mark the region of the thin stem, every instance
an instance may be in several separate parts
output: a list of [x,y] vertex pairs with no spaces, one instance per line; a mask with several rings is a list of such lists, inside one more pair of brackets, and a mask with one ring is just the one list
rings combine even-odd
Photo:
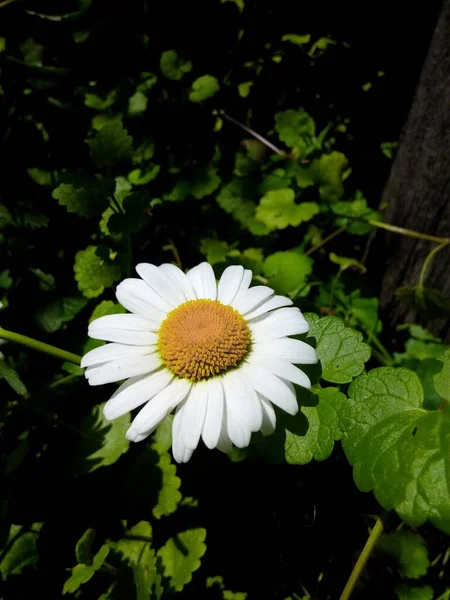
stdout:
[[351,574],[341,595],[339,600],[349,600],[354,589],[378,541],[384,530],[384,524],[381,517],[377,519],[374,527],[371,532],[363,549],[360,554]]
[[430,241],[441,244],[450,244],[450,238],[444,238],[431,235],[407,229],[393,225],[380,221],[373,220],[369,220],[366,222],[375,227],[381,228],[389,231],[395,233],[414,238]]
[[80,376],[78,373],[71,373],[66,376],[62,377],[51,383],[48,387],[51,389],[53,389],[60,386],[60,385],[64,385],[67,383],[69,383]]
[[250,128],[235,119],[223,111],[219,111],[220,116],[221,116],[228,120],[242,129],[257,139],[270,149],[282,157],[288,159],[292,158],[285,152],[273,144],[265,138]]
[[374,357],[383,365],[387,366],[391,366],[392,362],[387,360],[383,354],[376,349],[372,347],[371,350],[373,358]]
[[20,344],[39,351],[45,353],[52,355],[75,364],[80,365],[81,361],[81,357],[72,353],[23,335],[18,333],[6,330],[0,327],[0,339],[3,339]]
[[18,0],[2,0],[4,1],[0,2],[0,8],[3,8],[13,3]]
[[183,268],[180,256],[177,248],[172,239],[169,238],[169,240],[170,248],[172,252],[177,265],[182,271],[184,269]]
[[66,428],[71,431],[83,437],[89,438],[90,436],[86,434],[72,426],[68,423],[62,420],[58,417],[49,413],[43,409],[37,406],[19,400],[15,406],[21,408],[25,408],[41,414],[50,420],[59,425]]
[[419,288],[423,288],[426,275],[428,268],[434,257],[441,249],[447,246],[450,242],[450,241],[444,242],[437,246],[429,253],[424,262],[421,271],[418,286]]
[[347,230],[343,227],[333,232],[322,240],[322,241],[317,244],[311,248],[307,251],[304,253],[308,256],[310,255],[322,247],[330,241]]

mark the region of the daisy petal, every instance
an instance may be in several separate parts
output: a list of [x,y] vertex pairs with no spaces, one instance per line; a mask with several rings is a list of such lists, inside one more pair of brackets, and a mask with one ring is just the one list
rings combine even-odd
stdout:
[[217,449],[227,454],[233,450],[233,445],[228,435],[227,421],[226,416],[226,412],[225,410],[220,434],[219,439],[216,446]]
[[240,300],[232,303],[233,307],[237,310],[243,315],[252,310],[269,297],[273,295],[273,290],[266,286],[256,286],[247,290],[245,294],[241,296]]
[[252,271],[248,270],[244,270],[244,273],[238,290],[233,300],[230,304],[231,306],[235,307],[241,303],[243,299],[246,295],[249,287],[252,280]]
[[237,376],[235,371],[231,371],[222,378],[222,382],[224,390],[225,404],[225,408],[227,420],[227,432],[229,437],[233,444],[239,448],[243,448],[249,446],[251,435],[251,424],[253,420],[252,406],[241,383],[241,379]]
[[256,307],[250,311],[245,315],[246,320],[249,321],[266,313],[275,309],[283,307],[292,305],[294,303],[289,298],[282,296],[277,295],[269,298]]
[[103,413],[106,419],[113,420],[133,410],[146,402],[152,398],[167,386],[173,378],[173,374],[164,368],[147,375],[130,378],[118,388],[111,398],[106,402]]
[[186,397],[192,385],[189,381],[182,379],[173,379],[164,389],[157,394],[142,408],[133,421],[127,433],[127,439],[129,434],[130,436],[147,434],[151,433],[156,426]]
[[180,289],[183,293],[186,301],[195,300],[196,298],[196,294],[194,288],[192,284],[189,280],[184,272],[176,266],[169,263],[165,263],[160,265],[159,269],[163,271],[173,282],[177,284]]
[[230,266],[225,269],[219,281],[218,288],[218,300],[224,304],[231,304],[235,297],[240,287],[244,274],[244,268],[241,266],[235,265],[237,266]]
[[268,400],[259,395],[259,398],[261,402],[263,415],[263,419],[261,428],[261,432],[263,436],[267,436],[271,434],[275,431],[276,425],[276,415],[272,405]]
[[188,271],[187,276],[192,285],[194,286],[198,299],[206,299],[217,300],[217,285],[213,269],[209,263],[204,262]]
[[203,427],[202,436],[205,445],[210,449],[215,448],[218,444],[222,426],[224,407],[223,389],[221,381],[219,378],[214,378],[207,380],[208,396],[206,413]]
[[134,346],[115,343],[109,343],[101,346],[90,351],[82,357],[81,364],[82,368],[98,365],[114,360],[142,356],[154,352],[156,348],[156,345],[142,346]]
[[198,382],[192,387],[183,410],[183,417],[181,423],[181,434],[186,448],[193,449],[197,447],[204,424],[208,398],[208,391],[206,382]]
[[308,376],[300,369],[289,362],[281,360],[272,356],[259,355],[253,352],[247,359],[247,363],[261,367],[267,371],[272,373],[277,376],[309,389],[311,386],[311,382]]
[[298,404],[294,388],[262,367],[245,363],[241,369],[241,373],[255,389],[260,394],[282,409],[289,414],[294,415],[298,412]]
[[272,339],[267,342],[258,341],[254,343],[254,353],[260,355],[271,356],[297,364],[314,364],[318,362],[316,350],[308,344],[299,340],[288,338]]
[[162,361],[157,352],[146,356],[138,356],[127,358],[120,358],[99,366],[90,367],[85,371],[85,375],[91,386],[101,385],[118,381],[132,377],[146,374],[151,372],[160,367]]
[[179,463],[184,463],[188,462],[192,455],[193,451],[194,450],[186,448],[181,433],[181,425],[188,396],[177,407],[172,426],[172,451],[174,459]]
[[291,335],[301,334],[309,331],[309,325],[298,308],[292,307],[288,308],[283,308],[254,320],[248,324],[254,337],[255,341],[266,341],[270,339],[275,339]]
[[147,320],[140,316],[131,314],[119,314],[117,315],[109,315],[101,317],[90,324],[88,330],[88,335],[92,338],[112,342],[134,345],[151,345],[157,343],[158,338],[157,334],[151,331]]
[[185,301],[184,295],[177,285],[173,285],[173,280],[163,271],[153,264],[145,263],[141,263],[136,266],[136,271],[149,287],[174,308]]
[[134,278],[127,278],[116,287],[116,296],[119,302],[129,311],[143,316],[156,322],[158,328],[161,322],[172,309],[171,305],[164,300],[149,287],[145,282],[140,279]]

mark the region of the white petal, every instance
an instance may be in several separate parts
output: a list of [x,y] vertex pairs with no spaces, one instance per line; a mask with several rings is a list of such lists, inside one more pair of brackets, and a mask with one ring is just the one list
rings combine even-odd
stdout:
[[210,450],[216,447],[218,443],[222,427],[224,408],[224,397],[223,387],[220,378],[212,378],[207,381],[208,395],[207,406],[204,424],[203,426],[202,437],[205,444]]
[[116,287],[116,296],[119,302],[129,311],[144,316],[149,319],[154,321],[158,328],[160,323],[166,316],[168,312],[172,310],[172,306],[164,300],[149,287],[145,282],[140,279],[132,278],[127,278]]
[[251,424],[253,420],[252,406],[246,393],[246,389],[242,385],[241,379],[237,377],[235,371],[231,371],[222,378],[222,384],[224,388],[225,407],[227,426],[227,433],[233,444],[239,448],[243,448],[249,445],[251,437]]
[[187,395],[192,385],[189,381],[182,379],[173,379],[167,386],[155,396],[142,408],[133,421],[129,430],[131,436],[136,434],[141,435],[145,433],[149,434]]
[[[90,324],[88,332],[89,336],[93,338],[106,341],[139,346],[146,346],[155,344],[157,342],[158,338],[157,334],[151,331],[130,329],[126,326],[130,324],[124,321],[121,326],[111,326],[105,327],[103,324],[99,325],[96,323],[102,319],[110,318],[109,317],[102,317]],[[110,315],[113,316],[132,317],[136,317],[136,315]]]
[[299,340],[288,338],[281,338],[279,339],[273,339],[266,342],[262,341],[254,342],[253,346],[255,354],[262,355],[271,356],[297,364],[314,364],[318,362],[318,358],[315,349],[307,343]]
[[180,289],[183,293],[186,301],[195,300],[196,296],[195,290],[192,284],[189,280],[184,272],[176,266],[169,263],[165,263],[160,265],[159,269],[166,273],[168,277],[170,277],[174,283],[176,283]]
[[84,368],[102,364],[112,360],[142,356],[154,352],[156,348],[156,345],[142,346],[135,346],[116,343],[109,343],[101,346],[90,351],[83,356],[81,362],[81,367]]
[[158,353],[154,353],[145,356],[141,356],[126,358],[121,358],[99,366],[90,367],[85,371],[85,375],[91,386],[106,384],[141,375],[152,372],[161,366],[162,361]]
[[120,386],[106,404],[104,408],[104,415],[106,419],[113,420],[131,411],[151,399],[168,385],[173,378],[173,374],[168,370],[164,368],[154,372],[149,375],[135,377],[128,380]]
[[288,383],[283,381],[278,377],[267,371],[262,367],[246,363],[240,368],[240,373],[245,377],[258,393],[262,395],[276,405],[285,410],[288,414],[295,415],[298,411],[298,404],[295,392],[293,386],[289,386]]
[[263,420],[261,428],[261,432],[264,437],[271,434],[275,431],[276,425],[276,415],[272,405],[270,402],[261,396],[259,396],[261,402],[263,415]]
[[262,316],[248,323],[255,340],[256,341],[265,341],[269,339],[276,339],[290,335],[294,335],[304,333],[309,330],[309,325],[298,308],[292,307],[287,308],[283,308]]
[[163,271],[153,264],[145,263],[141,263],[136,266],[136,271],[149,287],[174,308],[186,301],[184,295],[177,285],[174,285],[173,280]]
[[186,397],[177,407],[172,426],[172,452],[175,460],[179,463],[186,463],[192,457],[193,450],[186,448],[181,433],[181,424],[185,407],[187,401]]
[[229,454],[233,449],[233,445],[228,435],[228,429],[227,425],[226,412],[224,412],[224,417],[222,421],[222,426],[218,442],[217,443],[216,448],[222,452]]
[[229,304],[234,307],[240,304],[247,293],[249,287],[252,280],[252,271],[248,270],[244,270],[244,273],[238,290],[232,302]]
[[289,362],[281,360],[272,356],[259,355],[255,353],[251,353],[246,359],[249,364],[256,365],[277,376],[309,389],[311,386],[311,382],[308,376],[300,369]]
[[207,382],[200,382],[193,385],[186,402],[183,412],[183,416],[181,424],[181,434],[186,448],[195,449],[198,445],[201,433],[204,423],[207,406],[208,397]]
[[204,262],[188,271],[187,276],[192,285],[194,286],[198,299],[202,298],[206,299],[217,300],[217,285],[213,269],[209,263]]
[[250,311],[256,307],[266,299],[273,294],[273,290],[266,286],[255,286],[255,287],[248,289],[245,294],[241,296],[240,300],[236,300],[231,305],[243,315]]
[[223,273],[219,281],[218,288],[218,300],[224,304],[231,304],[235,297],[240,287],[244,274],[244,268],[239,265],[234,265],[226,268]]
[[248,321],[255,318],[275,309],[283,307],[292,305],[294,303],[289,298],[282,296],[276,295],[266,300],[245,315],[246,320]]
[[89,326],[89,331],[95,331],[107,328],[117,328],[134,331],[151,331],[151,322],[147,319],[139,315],[131,314],[115,314],[113,315],[106,315],[98,318],[91,322]]

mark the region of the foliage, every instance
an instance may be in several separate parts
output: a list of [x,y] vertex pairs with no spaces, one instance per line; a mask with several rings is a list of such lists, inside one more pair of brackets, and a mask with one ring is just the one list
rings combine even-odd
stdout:
[[[9,342],[0,351],[0,425],[4,473],[0,554],[0,596],[14,600],[32,598],[157,599],[175,596],[242,600],[254,598],[338,598],[362,545],[371,515],[391,510],[386,530],[361,582],[364,598],[444,598],[450,527],[449,463],[450,451],[450,348],[418,324],[407,324],[393,335],[379,314],[376,267],[363,251],[383,212],[378,200],[393,157],[402,117],[390,106],[397,98],[409,106],[408,88],[392,67],[385,92],[370,75],[381,67],[368,60],[367,48],[377,47],[381,62],[391,69],[391,45],[380,28],[375,38],[348,27],[346,8],[321,10],[305,5],[300,26],[297,11],[281,4],[264,11],[249,0],[224,0],[214,3],[111,3],[76,0],[66,3],[1,2],[0,47],[3,77],[0,98],[7,122],[4,133],[4,189],[0,205],[0,325],[80,355],[104,343],[87,338],[88,324],[99,317],[126,312],[115,297],[115,288],[141,262],[181,264],[186,270],[206,258],[219,278],[226,265],[239,264],[253,271],[253,284],[268,285],[303,311],[311,330],[298,338],[316,348],[320,364],[303,366],[312,382],[311,391],[296,388],[300,411],[292,418],[277,410],[277,429],[267,437],[255,433],[249,448],[225,454],[200,447],[187,465],[176,466],[171,456],[171,415],[146,442],[131,445],[125,437],[132,415],[106,422],[102,409],[116,386],[88,387],[79,365]],[[398,298],[424,312],[448,317],[448,297],[418,284],[397,291]]]

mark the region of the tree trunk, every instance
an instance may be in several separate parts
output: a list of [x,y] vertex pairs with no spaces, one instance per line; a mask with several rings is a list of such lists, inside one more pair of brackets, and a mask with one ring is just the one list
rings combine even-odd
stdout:
[[[383,196],[383,204],[387,206],[385,220],[394,225],[441,237],[450,237],[450,0],[445,0],[422,71],[411,109]],[[424,322],[415,310],[399,301],[395,296],[395,290],[402,286],[416,286],[425,258],[434,247],[434,243],[389,233],[383,239],[384,247],[376,260],[386,259],[380,298],[380,304],[388,323],[394,328],[399,324],[407,322]],[[437,288],[450,297],[450,246],[446,246],[436,255],[428,271],[425,283],[426,287]],[[424,321],[430,330],[450,341],[450,312],[445,319]]]

